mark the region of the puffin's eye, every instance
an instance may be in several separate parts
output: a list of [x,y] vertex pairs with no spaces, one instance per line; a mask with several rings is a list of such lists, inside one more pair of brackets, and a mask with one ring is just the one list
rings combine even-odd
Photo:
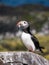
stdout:
[[25,24],[27,23],[25,22],[24,22]]

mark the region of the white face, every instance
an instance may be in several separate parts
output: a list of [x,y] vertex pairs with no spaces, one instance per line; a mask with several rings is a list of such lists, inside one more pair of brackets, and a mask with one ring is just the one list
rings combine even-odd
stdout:
[[27,28],[29,25],[27,21],[21,21],[17,23],[17,25],[20,29],[21,26],[25,28]]

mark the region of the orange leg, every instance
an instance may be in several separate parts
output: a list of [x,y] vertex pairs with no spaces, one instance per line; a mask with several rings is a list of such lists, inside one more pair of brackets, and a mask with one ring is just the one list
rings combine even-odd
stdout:
[[32,46],[29,50],[30,52],[34,52],[32,48]]
[[35,52],[31,46],[30,46],[29,50],[28,48],[29,52],[33,52],[34,53]]

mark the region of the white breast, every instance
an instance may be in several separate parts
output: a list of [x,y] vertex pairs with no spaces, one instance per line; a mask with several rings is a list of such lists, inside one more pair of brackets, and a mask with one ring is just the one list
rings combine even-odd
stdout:
[[21,39],[24,44],[28,50],[32,50],[35,51],[35,47],[34,43],[31,39],[31,35],[27,33],[23,32],[21,36]]

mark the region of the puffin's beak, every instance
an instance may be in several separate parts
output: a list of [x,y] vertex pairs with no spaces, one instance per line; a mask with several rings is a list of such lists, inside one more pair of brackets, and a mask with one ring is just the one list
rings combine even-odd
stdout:
[[17,30],[21,29],[21,22],[19,22],[16,24]]
[[20,23],[15,24],[18,26],[19,26]]
[[20,30],[19,29],[19,22],[17,22],[16,25],[16,31]]
[[18,23],[16,24],[19,28],[21,24],[21,22],[18,22]]

